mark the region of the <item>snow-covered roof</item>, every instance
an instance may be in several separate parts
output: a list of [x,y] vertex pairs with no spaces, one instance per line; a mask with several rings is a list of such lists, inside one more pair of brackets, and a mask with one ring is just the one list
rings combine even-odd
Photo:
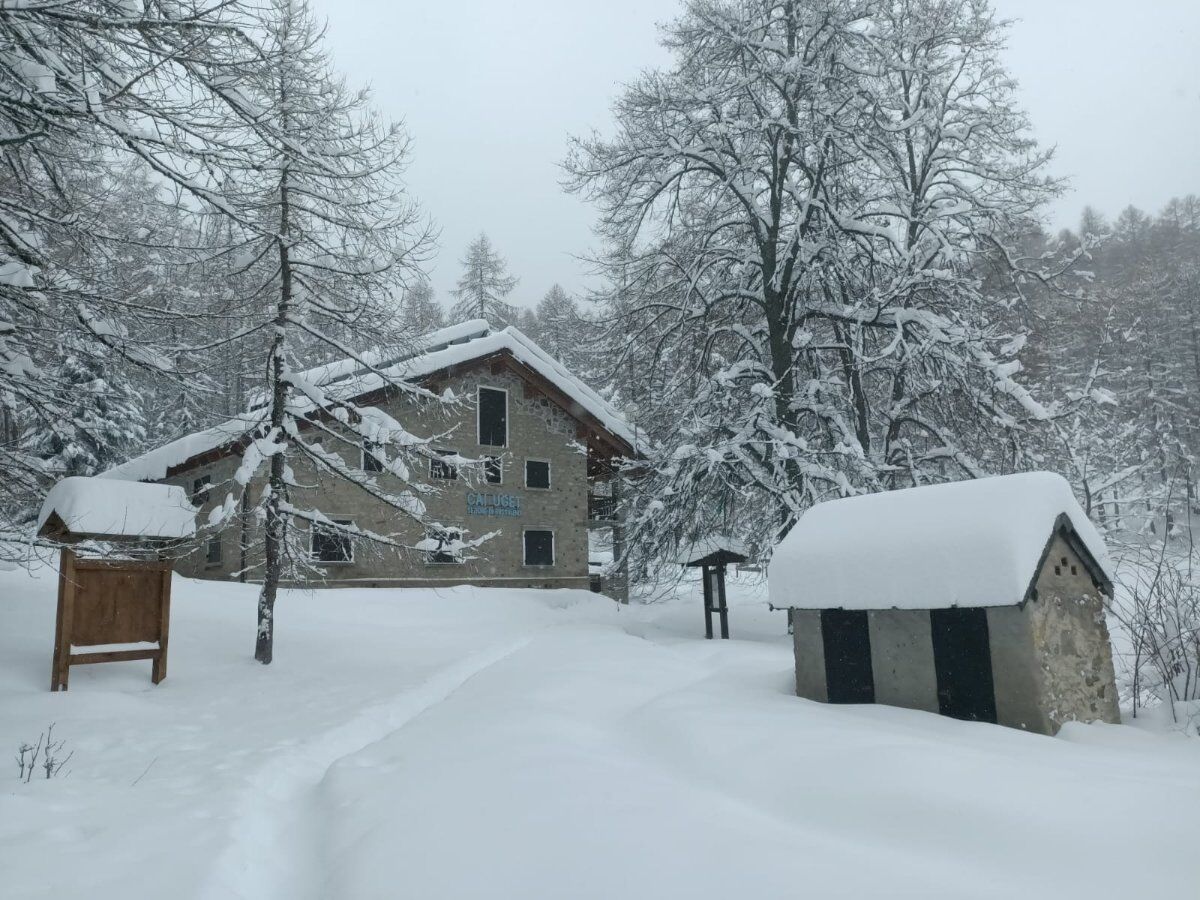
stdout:
[[1075,499],[1068,483],[1055,473],[1035,472],[913,488],[841,499],[819,504],[804,514],[776,549],[768,570],[770,603],[778,608],[919,609],[1016,605],[1024,601],[1060,517],[1065,516],[1079,541],[1111,582],[1112,568],[1103,540]]
[[51,489],[42,506],[37,523],[39,533],[54,514],[73,535],[175,539],[190,537],[195,533],[195,511],[182,487],[159,484],[126,483],[95,477],[69,477],[60,481]]
[[[361,357],[377,373],[356,360],[347,359],[312,368],[295,376],[297,381],[345,399],[375,391],[394,381],[419,382],[422,378],[449,367],[504,351],[549,381],[600,423],[603,428],[635,449],[642,448],[632,427],[611,404],[581,381],[514,326],[495,331],[485,320],[475,319],[432,332],[417,340],[415,350],[407,355],[372,352]],[[141,481],[159,481],[166,477],[169,469],[235,441],[262,422],[262,413],[254,409],[213,427],[185,436],[102,473],[100,477]]]
[[680,548],[675,560],[678,565],[690,565],[722,552],[745,559],[749,556],[747,546],[740,540],[724,535],[709,535]]

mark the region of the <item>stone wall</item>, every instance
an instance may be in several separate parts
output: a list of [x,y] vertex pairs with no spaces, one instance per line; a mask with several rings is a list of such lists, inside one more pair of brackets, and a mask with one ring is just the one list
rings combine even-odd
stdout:
[[[494,373],[482,367],[438,386],[450,390],[463,402],[449,413],[437,404],[422,405],[401,397],[378,405],[416,436],[439,436],[432,446],[475,458],[490,454],[501,457],[503,484],[484,484],[482,476],[449,480],[429,479],[428,463],[421,463],[420,480],[437,490],[421,496],[432,522],[465,528],[469,537],[494,534],[464,563],[433,563],[419,550],[400,551],[361,540],[355,542],[353,562],[326,565],[326,585],[444,585],[467,582],[488,585],[587,588],[588,582],[587,499],[588,489],[586,455],[576,441],[576,421],[509,371]],[[343,479],[318,475],[306,461],[293,457],[296,482],[313,487],[295,489],[293,502],[299,507],[319,509],[330,518],[348,518],[362,529],[390,536],[412,547],[426,535],[410,518]],[[508,447],[496,448],[479,445],[476,421],[476,390],[480,385],[508,390]],[[197,578],[229,578],[240,568],[241,521],[230,522],[222,532],[223,558],[219,565],[206,565],[203,545],[179,562],[178,571]],[[240,459],[230,458],[169,478],[190,492],[194,478],[211,474],[212,487],[198,521],[204,522],[210,509],[229,493],[229,480]],[[493,517],[468,514],[467,493],[504,494],[519,498],[520,517]],[[554,532],[554,565],[524,566],[523,529],[548,529]],[[548,489],[527,488],[524,483],[525,459],[549,461],[552,486]],[[260,577],[262,529],[255,523],[248,528],[250,581]],[[380,488],[393,492],[403,491],[403,483],[390,474],[376,474]],[[255,500],[262,488],[261,475],[249,488]]]
[[1041,674],[1040,704],[1046,715],[1049,733],[1054,733],[1066,721],[1100,721],[1118,724],[1120,720],[1110,639],[1105,620],[1103,596],[1072,549],[1061,537],[1056,537],[1036,584],[1037,598],[1029,604],[1032,639],[1039,659]]

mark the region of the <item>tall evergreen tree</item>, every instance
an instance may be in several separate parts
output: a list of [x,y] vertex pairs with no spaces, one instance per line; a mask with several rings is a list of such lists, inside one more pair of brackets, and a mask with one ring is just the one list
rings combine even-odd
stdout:
[[114,374],[108,372],[95,352],[75,352],[66,347],[54,374],[67,391],[67,406],[50,419],[33,423],[29,450],[43,461],[45,474],[52,478],[94,475],[126,459],[142,449],[146,435],[142,410],[142,399],[119,370]]
[[519,279],[508,274],[506,262],[493,247],[486,233],[482,233],[469,246],[461,262],[464,269],[452,294],[457,299],[451,311],[451,317],[457,321],[473,318],[487,319],[497,326],[506,325],[516,320],[516,311],[505,299],[517,284]]
[[401,304],[403,323],[416,334],[424,334],[445,326],[445,311],[436,298],[432,284],[427,278],[419,278],[404,292]]

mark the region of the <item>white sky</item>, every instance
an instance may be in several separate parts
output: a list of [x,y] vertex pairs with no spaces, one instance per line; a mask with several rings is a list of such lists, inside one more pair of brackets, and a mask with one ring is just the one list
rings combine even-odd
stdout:
[[[608,127],[610,105],[623,81],[668,59],[656,42],[655,23],[673,17],[679,0],[441,0],[313,0],[319,15],[327,16],[334,60],[355,85],[371,84],[378,108],[391,117],[403,118],[415,144],[408,180],[415,195],[441,228],[440,252],[431,272],[440,300],[448,302],[465,245],[484,229],[521,280],[511,298],[519,304],[534,305],[555,281],[572,291],[588,283],[585,266],[576,259],[593,245],[590,208],[559,185],[568,136]],[[1009,66],[1019,80],[1040,142],[1058,147],[1053,173],[1071,177],[1074,190],[1051,210],[1052,226],[1073,225],[1088,202],[1113,216],[1130,202],[1154,212],[1172,196],[1200,192],[1200,0],[993,0],[1002,16],[1020,19],[1010,34]]]

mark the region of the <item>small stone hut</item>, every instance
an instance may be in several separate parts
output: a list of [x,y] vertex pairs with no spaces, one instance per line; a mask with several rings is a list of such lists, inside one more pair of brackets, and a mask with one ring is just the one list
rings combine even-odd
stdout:
[[797,694],[805,698],[834,703],[883,703],[1054,735],[1064,721],[1119,721],[1111,648],[1105,617],[1105,599],[1112,596],[1112,569],[1102,539],[1078,504],[1066,480],[1052,473],[1028,473],[893,491],[826,502],[808,511],[776,549],[768,574],[771,606],[788,609],[793,627]]

